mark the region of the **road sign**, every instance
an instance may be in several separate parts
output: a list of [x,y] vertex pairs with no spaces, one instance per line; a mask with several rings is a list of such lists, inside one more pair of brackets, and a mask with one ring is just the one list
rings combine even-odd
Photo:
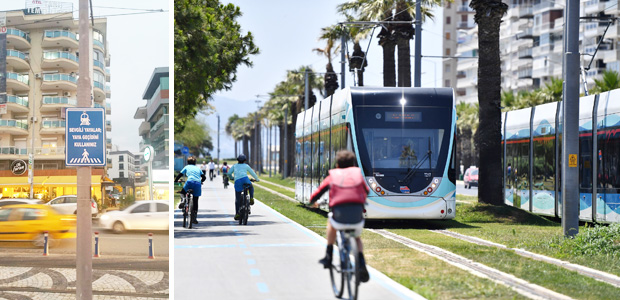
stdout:
[[577,167],[578,160],[577,158],[577,154],[569,154],[569,167]]
[[66,140],[65,163],[68,166],[106,166],[106,161],[105,117],[105,112],[103,108],[66,108]]
[[189,155],[189,148],[186,146],[184,146],[181,150],[182,154],[185,155]]

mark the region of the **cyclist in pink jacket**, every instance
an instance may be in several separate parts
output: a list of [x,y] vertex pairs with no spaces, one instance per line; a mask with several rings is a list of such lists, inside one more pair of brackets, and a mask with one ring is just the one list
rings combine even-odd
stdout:
[[336,230],[347,229],[355,229],[355,236],[359,251],[360,273],[360,282],[368,282],[369,276],[363,254],[363,246],[360,237],[364,224],[363,209],[369,189],[365,182],[360,168],[355,166],[356,160],[355,154],[349,151],[343,150],[337,152],[336,157],[336,169],[332,169],[316,191],[310,196],[310,203],[316,207],[319,203],[314,203],[329,189],[329,201],[330,213],[328,214],[327,231],[327,247],[325,257],[319,261],[326,268],[331,268],[333,247],[336,237]]

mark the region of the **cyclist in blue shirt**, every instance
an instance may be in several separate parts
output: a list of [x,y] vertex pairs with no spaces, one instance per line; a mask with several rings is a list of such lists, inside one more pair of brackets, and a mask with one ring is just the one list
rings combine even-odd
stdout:
[[190,156],[187,160],[188,165],[186,165],[176,177],[174,181],[176,183],[183,175],[187,175],[187,180],[184,185],[183,189],[181,190],[181,194],[185,196],[187,190],[192,189],[194,198],[193,196],[192,224],[198,224],[196,217],[198,209],[198,200],[201,195],[201,185],[206,179],[206,175],[199,167],[195,166],[196,162],[196,158],[194,156]]
[[227,174],[230,179],[234,181],[234,185],[236,197],[235,202],[235,211],[236,213],[234,219],[237,220],[240,218],[239,212],[239,208],[241,200],[241,194],[243,190],[243,186],[246,182],[251,185],[250,189],[250,204],[253,205],[254,203],[253,195],[254,191],[252,184],[248,176],[248,172],[257,182],[260,181],[258,177],[251,167],[245,163],[247,159],[244,154],[240,154],[237,159],[238,163],[234,165],[228,170]]

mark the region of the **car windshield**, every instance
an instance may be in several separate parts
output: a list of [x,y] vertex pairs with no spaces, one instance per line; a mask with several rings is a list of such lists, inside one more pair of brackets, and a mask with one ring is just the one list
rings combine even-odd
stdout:
[[476,169],[472,171],[471,175],[478,175],[478,169]]

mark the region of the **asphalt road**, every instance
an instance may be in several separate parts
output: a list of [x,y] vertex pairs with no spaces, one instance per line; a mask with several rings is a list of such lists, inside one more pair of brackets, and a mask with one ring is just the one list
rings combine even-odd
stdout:
[[456,193],[468,196],[477,196],[478,194],[478,187],[476,186],[472,186],[471,189],[466,189],[464,186],[464,185],[463,181],[457,181],[456,189]]
[[[175,213],[174,232],[174,285],[174,299],[181,299],[314,299],[334,299],[327,270],[323,269],[317,262],[324,253],[325,241],[322,237],[290,220],[258,201],[253,207],[247,226],[241,226],[233,220],[234,204],[234,193],[232,188],[224,190],[219,180],[205,182],[199,204],[198,224],[192,229],[181,228],[182,216],[179,210]],[[418,296],[372,268],[370,281],[360,286],[360,299],[413,299]]]
[[[97,221],[94,219],[92,232],[99,231],[100,255],[143,257],[148,257],[148,231],[132,231],[121,234],[115,234],[111,232],[97,227]],[[168,231],[153,231],[153,245],[155,257],[161,256],[167,258],[169,255],[169,235]],[[30,242],[0,242],[0,252],[42,253],[42,248],[34,247]],[[76,249],[76,239],[65,239],[67,240],[55,241],[51,244],[50,254],[58,253],[59,254],[74,254]],[[93,239],[93,252],[94,250],[94,237]]]

